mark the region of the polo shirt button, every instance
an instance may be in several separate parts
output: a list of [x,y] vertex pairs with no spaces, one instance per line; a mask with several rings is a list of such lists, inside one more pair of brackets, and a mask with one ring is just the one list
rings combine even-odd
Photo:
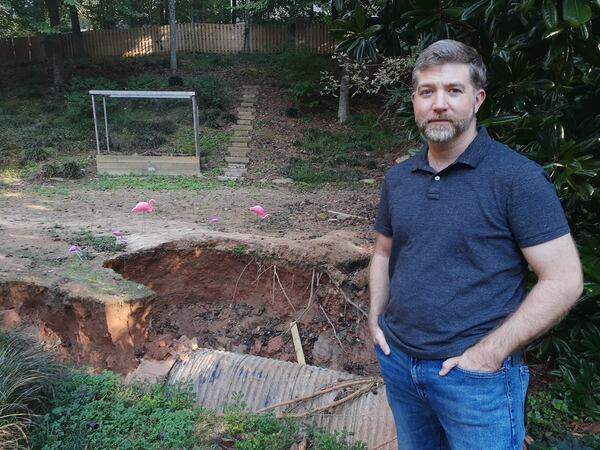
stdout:
[[436,176],[434,177],[435,181],[439,181],[440,180],[440,176]]

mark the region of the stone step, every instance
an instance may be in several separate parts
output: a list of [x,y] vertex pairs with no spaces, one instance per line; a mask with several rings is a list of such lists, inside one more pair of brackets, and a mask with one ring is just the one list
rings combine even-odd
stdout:
[[228,156],[226,157],[239,158],[249,158],[249,157],[247,153],[230,152]]
[[242,97],[242,101],[245,102],[255,102],[257,99],[258,98],[254,95],[245,95]]
[[235,142],[235,141],[230,143],[230,146],[239,149],[248,149],[248,142]]
[[233,137],[250,137],[249,133],[250,133],[249,131],[245,130],[235,130],[234,133]]
[[251,108],[255,106],[254,102],[250,102],[242,101],[240,107],[245,108]]
[[252,126],[250,125],[237,125],[237,124],[232,126],[232,129],[236,131],[250,131],[252,130]]
[[226,169],[224,173],[225,176],[235,176],[239,177],[245,175],[247,172],[247,170],[233,169]]
[[258,89],[259,87],[258,85],[246,84],[242,85],[242,88],[245,89]]
[[251,121],[256,119],[254,115],[249,115],[239,114],[238,117],[238,119],[245,120],[249,120]]
[[232,149],[228,151],[229,155],[232,156],[241,156],[246,157],[244,156],[248,155],[248,150],[244,148],[237,148],[233,147]]
[[236,108],[237,111],[242,113],[246,112],[247,113],[255,113],[256,111],[256,107],[252,106],[253,107],[240,107]]
[[250,149],[246,147],[227,147],[227,151],[230,153],[245,153],[247,154]]
[[234,135],[231,137],[231,141],[234,142],[243,142],[247,143],[250,142],[251,138],[248,136],[236,136],[234,131]]
[[228,167],[227,165],[226,170],[234,170],[247,171],[246,164],[244,163],[228,162]]
[[233,156],[229,156],[231,157],[225,157],[225,161],[228,163],[239,164],[245,164],[249,163],[249,158],[247,157]]
[[236,125],[251,125],[252,120],[242,119],[238,119],[236,123],[238,124]]
[[220,181],[243,181],[244,179],[243,177],[239,176],[229,176],[221,175],[223,176],[219,176],[216,178]]

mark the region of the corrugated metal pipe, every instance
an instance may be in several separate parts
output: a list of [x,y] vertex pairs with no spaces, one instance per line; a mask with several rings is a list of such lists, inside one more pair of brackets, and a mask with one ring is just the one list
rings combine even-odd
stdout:
[[354,434],[349,438],[365,442],[369,449],[390,450],[397,448],[393,418],[388,406],[384,387],[379,377],[361,377],[347,373],[311,366],[275,360],[256,356],[205,349],[198,349],[185,361],[179,361],[170,371],[168,384],[191,384],[198,405],[222,414],[225,404],[236,398],[247,406],[248,410],[254,412],[272,412],[278,416],[299,417],[329,431],[346,431]]

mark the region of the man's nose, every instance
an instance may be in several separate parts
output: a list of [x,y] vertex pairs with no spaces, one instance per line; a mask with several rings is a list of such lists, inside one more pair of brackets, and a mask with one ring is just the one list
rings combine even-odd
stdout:
[[444,91],[439,91],[435,93],[434,102],[432,106],[434,110],[438,111],[439,110],[446,110],[448,106],[447,103],[447,99]]

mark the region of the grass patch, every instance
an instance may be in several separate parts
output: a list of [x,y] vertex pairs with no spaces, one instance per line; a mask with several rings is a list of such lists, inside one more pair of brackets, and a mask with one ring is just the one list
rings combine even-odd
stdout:
[[319,185],[324,183],[339,182],[348,182],[357,181],[365,177],[361,171],[355,169],[345,170],[323,169],[323,167],[305,160],[291,159],[289,165],[282,169],[282,173],[286,176],[297,182],[305,183],[309,185]]
[[68,199],[70,196],[70,190],[67,188],[59,186],[37,186],[32,189],[32,192],[39,196],[54,198],[59,198]]
[[377,122],[374,117],[367,115],[358,115],[352,117],[347,124],[349,130],[345,132],[334,132],[313,128],[306,129],[300,138],[293,143],[298,146],[302,147],[309,156],[308,160],[291,159],[287,167],[283,168],[283,174],[296,181],[314,185],[330,182],[353,182],[365,177],[364,170],[374,170],[379,168],[378,157],[393,151],[400,143],[399,139],[389,130]]
[[96,252],[111,253],[118,252],[124,250],[125,244],[119,241],[113,236],[109,236],[93,234],[91,231],[82,229],[70,236],[69,241],[72,244],[77,245],[83,248],[93,248]]
[[65,267],[64,271],[66,277],[86,288],[90,296],[106,295],[123,297],[125,301],[131,301],[151,295],[153,291],[143,285],[132,282],[124,279],[119,275],[108,269],[98,268],[88,262],[78,260],[77,256],[73,255],[70,257],[75,261]]
[[[201,154],[210,157],[214,156],[225,149],[233,133],[222,129],[215,129],[203,127],[199,132],[198,144]],[[195,142],[192,126],[188,127],[180,127],[177,132],[175,138],[175,150],[177,154],[195,155]]]
[[52,392],[52,386],[60,369],[52,359],[50,355],[29,339],[14,333],[0,332],[0,448],[20,448],[19,444],[25,444],[28,429],[32,422],[35,413],[39,411],[45,404]]
[[204,178],[194,177],[186,177],[154,176],[150,177],[144,176],[125,176],[109,177],[101,177],[88,185],[93,189],[100,190],[131,189],[136,189],[160,192],[183,190],[205,190],[214,188],[218,185]]

